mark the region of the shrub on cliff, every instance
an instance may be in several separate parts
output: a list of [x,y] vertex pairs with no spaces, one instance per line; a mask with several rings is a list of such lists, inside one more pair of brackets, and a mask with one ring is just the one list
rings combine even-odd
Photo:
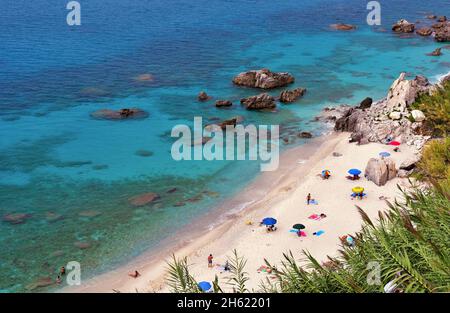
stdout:
[[450,135],[450,81],[448,81],[443,84],[442,88],[437,89],[432,95],[424,94],[419,97],[412,106],[414,109],[421,110],[425,114],[426,118],[424,124],[427,130],[435,137],[444,137]]

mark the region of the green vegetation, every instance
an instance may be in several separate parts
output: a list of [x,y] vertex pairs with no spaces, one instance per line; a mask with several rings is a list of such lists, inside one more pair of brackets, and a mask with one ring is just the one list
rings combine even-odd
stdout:
[[426,118],[424,124],[426,131],[435,137],[447,137],[450,133],[450,81],[448,81],[432,95],[421,95],[412,106],[413,109],[421,110],[425,114]]
[[450,136],[440,140],[433,140],[424,147],[421,159],[418,165],[418,177],[422,179],[427,179],[436,182],[445,192],[450,193]]

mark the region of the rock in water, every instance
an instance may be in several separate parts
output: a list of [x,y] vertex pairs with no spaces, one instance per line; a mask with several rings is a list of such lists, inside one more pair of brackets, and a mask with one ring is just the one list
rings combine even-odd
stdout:
[[247,110],[255,110],[268,109],[272,109],[276,107],[275,99],[270,95],[266,93],[264,93],[259,95],[250,97],[248,98],[241,99],[241,104],[243,104]]
[[395,177],[396,177],[397,173],[394,160],[390,158],[386,159],[371,158],[368,162],[365,171],[365,175],[367,179],[375,183],[376,185],[381,186],[385,185],[387,181]]
[[233,83],[237,85],[242,86],[257,88],[266,89],[271,89],[285,86],[294,82],[294,78],[291,74],[284,72],[275,73],[267,69],[260,69],[262,70],[244,72],[239,74],[233,78]]
[[198,100],[203,102],[209,100],[210,98],[206,92],[202,91],[198,94]]
[[369,97],[366,98],[362,101],[358,107],[360,109],[366,109],[370,108],[373,102],[373,99]]
[[419,29],[415,32],[419,35],[422,36],[430,36],[432,33],[433,32],[431,28],[427,27],[424,27]]
[[450,22],[446,21],[448,22],[443,22],[437,23],[433,25],[432,26],[435,32],[435,40],[438,42],[450,42]]
[[414,32],[415,28],[415,26],[413,23],[409,23],[407,20],[403,19],[402,19],[393,25],[392,29],[394,32],[401,33],[410,33]]
[[300,97],[304,95],[306,91],[306,89],[302,88],[295,88],[297,89],[289,90],[285,90],[280,93],[280,102],[287,103],[291,103],[295,101]]
[[129,199],[130,204],[134,206],[143,206],[147,205],[156,200],[160,198],[160,196],[156,193],[150,192],[144,194],[133,197]]
[[299,133],[296,135],[300,138],[302,138],[309,139],[313,137],[313,135],[309,132],[304,131]]
[[330,27],[336,30],[345,31],[355,30],[356,28],[356,26],[348,24],[338,23],[339,24],[334,24],[330,25]]
[[10,213],[3,216],[3,221],[7,222],[13,225],[17,224],[21,224],[25,222],[27,219],[31,217],[31,214],[23,213]]
[[218,100],[215,102],[215,106],[218,107],[227,107],[232,106],[232,102],[227,100]]
[[132,119],[142,119],[148,117],[149,115],[148,113],[138,108],[124,108],[126,109],[121,109],[117,111],[106,109],[99,110],[92,113],[91,112],[91,117],[95,118],[96,119],[117,120]]
[[437,18],[437,22],[446,22],[447,21],[447,17],[445,16],[441,16]]
[[442,55],[441,48],[438,48],[436,49],[432,52],[427,54],[427,55],[432,56],[440,56]]

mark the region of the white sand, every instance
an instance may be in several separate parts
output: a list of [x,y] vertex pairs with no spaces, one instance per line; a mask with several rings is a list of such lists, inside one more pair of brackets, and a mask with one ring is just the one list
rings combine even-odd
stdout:
[[[386,151],[390,152],[398,167],[402,161],[415,153],[411,148],[401,145],[401,152],[392,152],[392,147],[373,143],[361,146],[348,143],[349,133],[333,134],[306,162],[298,162],[303,159],[301,155],[295,155],[295,149],[282,159],[283,175],[276,178],[277,173],[263,174],[260,179],[277,179],[277,186],[256,203],[233,218],[174,252],[178,258],[188,256],[192,273],[198,281],[212,281],[217,273],[224,287],[227,274],[207,267],[207,257],[211,252],[214,257],[214,264],[218,263],[223,264],[235,248],[247,261],[246,269],[250,277],[248,288],[258,290],[261,281],[269,275],[256,271],[264,262],[264,258],[277,265],[283,257],[283,253],[290,251],[299,259],[303,258],[301,250],[307,250],[320,261],[325,261],[327,255],[336,255],[340,245],[339,236],[360,231],[362,220],[354,205],[359,205],[371,218],[376,219],[378,211],[388,208],[385,201],[379,199],[380,195],[392,200],[401,195],[396,185],[409,186],[408,180],[396,178],[388,182],[385,186],[379,187],[364,178],[357,182],[348,181],[345,177],[349,168],[358,168],[364,172],[369,157],[378,157],[379,152]],[[169,291],[164,282],[166,264],[164,259],[150,263],[144,262],[136,267],[125,266],[106,276],[102,276],[79,287],[68,291],[94,292],[98,291],[109,292],[114,289],[123,292],[152,292]],[[278,230],[272,233],[267,233],[265,227],[257,225],[263,218],[268,216],[276,218]],[[354,199],[350,197],[352,187],[358,185],[364,187],[368,196],[364,200]],[[303,223],[306,227],[307,237],[299,238],[296,234],[289,231],[294,223]],[[324,169],[330,169],[333,176],[328,180],[324,180],[317,175]],[[307,219],[313,213],[325,213],[328,217],[319,221]],[[126,273],[132,269],[136,269],[143,275],[136,279],[128,277]],[[306,205],[306,197],[309,192],[319,205]],[[319,237],[311,235],[320,229],[326,232]],[[170,258],[173,251],[166,251],[165,259]],[[339,157],[331,156],[334,151],[343,155]],[[250,226],[245,223],[249,220],[254,223]]]

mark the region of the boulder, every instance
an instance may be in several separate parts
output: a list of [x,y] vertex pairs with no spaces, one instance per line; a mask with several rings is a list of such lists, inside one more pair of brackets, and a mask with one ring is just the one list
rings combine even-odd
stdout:
[[358,107],[360,109],[364,109],[362,110],[370,108],[373,102],[373,99],[369,97],[366,98],[360,103]]
[[297,100],[297,99],[305,94],[306,90],[305,88],[295,88],[297,89],[289,90],[285,90],[280,93],[280,100],[278,101],[285,103],[291,103]]
[[420,156],[416,155],[411,157],[410,157],[403,161],[400,165],[399,169],[402,170],[409,171],[413,170],[416,166],[416,165],[420,160]]
[[402,114],[400,112],[394,111],[389,114],[389,118],[393,120],[398,120],[402,118]]
[[242,86],[257,88],[266,89],[271,89],[285,86],[294,82],[295,80],[291,74],[284,72],[275,73],[267,69],[262,69],[260,70],[244,72],[239,74],[233,78],[233,83],[237,85]]
[[432,35],[433,32],[431,28],[427,27],[424,27],[419,29],[415,32],[419,35],[422,36],[428,36]]
[[106,109],[102,109],[91,113],[91,117],[96,118],[94,119],[114,120],[137,119],[143,119],[148,117],[149,115],[148,113],[138,108],[124,108],[126,109],[121,109],[116,111],[114,110]]
[[268,109],[272,109],[276,107],[275,98],[270,95],[266,93],[264,93],[259,95],[246,98],[240,100],[241,104],[243,104],[247,110],[255,110]]
[[375,183],[376,185],[381,186],[385,185],[387,181],[396,177],[397,173],[395,166],[395,161],[390,158],[384,159],[374,158],[370,158],[365,169],[365,177],[369,180]]
[[303,138],[308,139],[313,137],[313,135],[309,132],[304,131],[299,133],[296,135],[300,138]]
[[204,91],[202,91],[198,94],[197,99],[202,102],[206,101],[210,99],[210,95],[209,97],[208,94]]
[[228,100],[218,100],[215,102],[215,106],[218,107],[227,107],[232,106],[232,102]]
[[342,31],[346,31],[355,30],[356,28],[356,26],[348,24],[340,23],[336,24],[334,24],[330,25],[331,28],[337,30]]
[[410,33],[414,32],[415,28],[415,24],[411,23],[404,19],[402,19],[393,25],[392,29],[394,32],[401,33]]
[[157,193],[151,192],[147,193],[146,193],[136,196],[133,197],[128,200],[131,205],[138,207],[147,205],[160,198],[160,197]]
[[429,56],[440,56],[442,55],[441,48],[436,48],[433,52],[426,54]]
[[438,42],[450,42],[450,22],[443,22],[435,24],[432,26],[435,32],[435,40]]
[[419,110],[412,110],[411,113],[411,115],[415,122],[423,122],[421,121],[425,120],[425,116],[423,112]]

